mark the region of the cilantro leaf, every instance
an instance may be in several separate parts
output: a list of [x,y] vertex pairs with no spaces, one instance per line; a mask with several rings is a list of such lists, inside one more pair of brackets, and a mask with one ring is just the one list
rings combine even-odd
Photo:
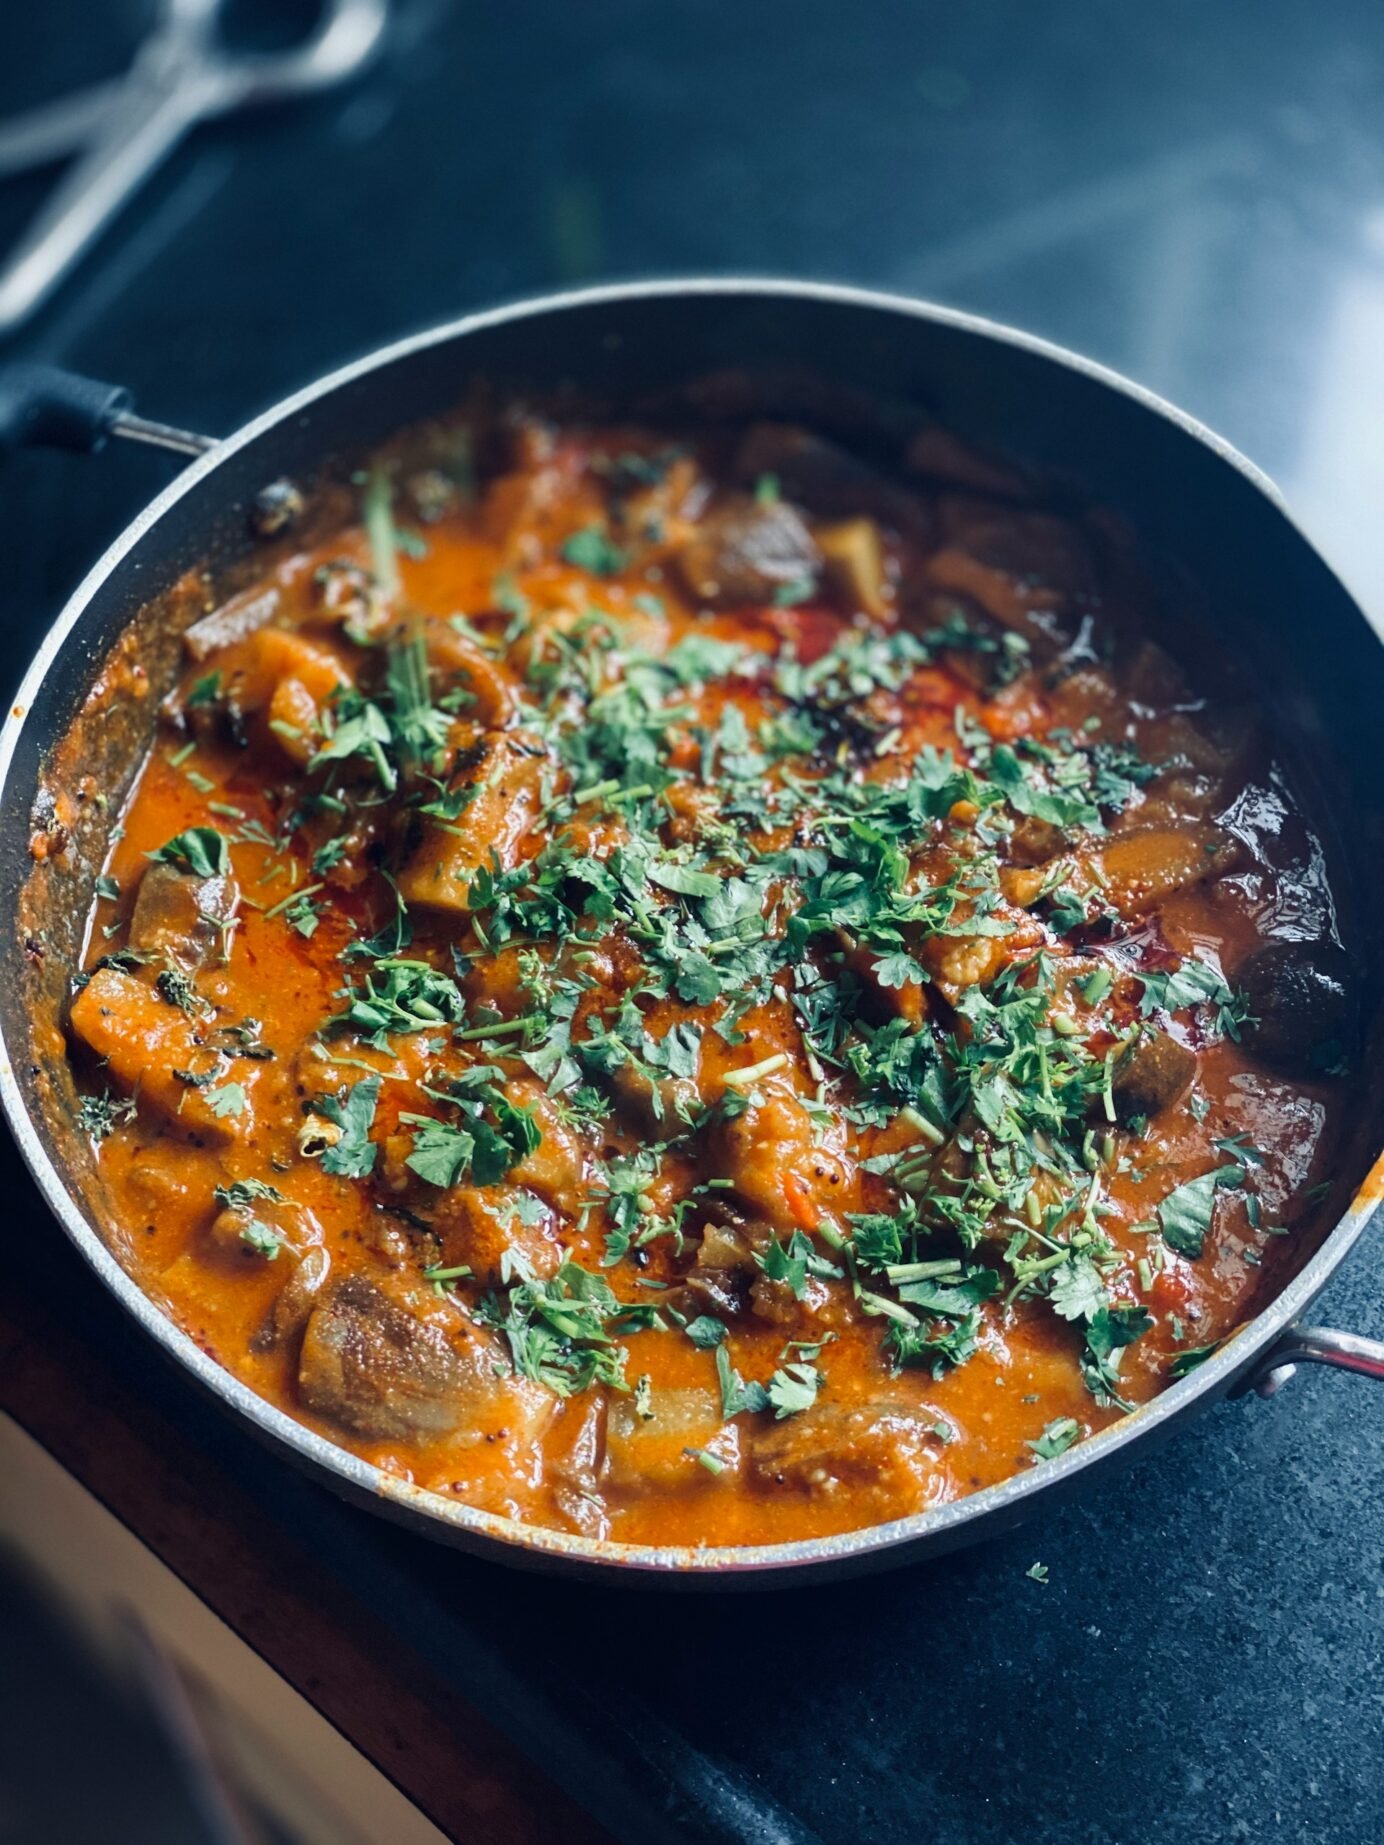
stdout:
[[628,561],[627,553],[619,547],[597,526],[590,526],[572,533],[561,545],[560,554],[564,561],[578,568],[599,576],[614,576],[625,568]]
[[1221,1186],[1241,1184],[1244,1174],[1243,1166],[1235,1164],[1216,1169],[1176,1187],[1155,1207],[1164,1241],[1177,1252],[1194,1259],[1202,1255],[1206,1236],[1211,1228],[1217,1192]]
[[714,874],[668,860],[650,863],[646,871],[649,881],[670,892],[685,896],[706,898],[716,896],[722,881]]
[[284,1240],[280,1233],[260,1219],[251,1216],[245,1221],[240,1230],[241,1240],[257,1253],[271,1261],[277,1259]]
[[1039,1461],[1055,1459],[1069,1448],[1079,1439],[1081,1432],[1080,1424],[1072,1417],[1057,1418],[1048,1424],[1040,1437],[1027,1443]]
[[79,1105],[79,1122],[84,1132],[97,1142],[105,1140],[118,1125],[135,1117],[137,1106],[136,1097],[118,1097],[107,1091],[102,1093],[89,1093],[82,1095]]
[[400,1120],[414,1127],[413,1146],[405,1161],[406,1166],[427,1183],[440,1189],[449,1189],[458,1184],[470,1166],[475,1147],[475,1137],[465,1129],[438,1119],[411,1113],[401,1113]]
[[247,1105],[247,1097],[243,1085],[238,1082],[231,1082],[206,1092],[206,1101],[216,1119],[238,1117],[243,1114]]
[[238,1179],[225,1186],[218,1185],[214,1190],[214,1200],[221,1208],[247,1208],[256,1201],[285,1202],[284,1195],[271,1184],[252,1177],[245,1179]]
[[726,1345],[722,1343],[716,1346],[716,1366],[721,1395],[723,1417],[728,1420],[745,1411],[756,1413],[768,1407],[770,1402],[769,1393],[763,1385],[757,1382],[746,1383],[733,1368]]
[[323,1169],[334,1175],[349,1178],[363,1178],[374,1169],[378,1148],[368,1138],[381,1088],[381,1077],[370,1076],[360,1080],[340,1096],[328,1096],[320,1099],[317,1105],[318,1113],[342,1130],[340,1138],[322,1153],[321,1162]]
[[1213,1341],[1204,1345],[1188,1348],[1175,1354],[1168,1367],[1168,1376],[1173,1379],[1179,1379],[1187,1375],[1207,1360],[1219,1349],[1220,1341]]
[[231,868],[228,843],[224,836],[214,828],[204,826],[189,829],[173,837],[160,848],[147,855],[152,861],[165,863],[204,878],[227,875]]
[[1107,1296],[1100,1272],[1087,1255],[1076,1255],[1058,1268],[1048,1298],[1053,1309],[1060,1317],[1069,1321],[1089,1320],[1106,1306]]
[[794,1362],[775,1370],[767,1389],[768,1402],[774,1408],[777,1421],[810,1408],[815,1402],[824,1377],[812,1363]]
[[[770,1280],[784,1282],[795,1298],[801,1300],[805,1294],[808,1270],[808,1257],[812,1254],[811,1246],[801,1232],[795,1232],[787,1247],[780,1244],[776,1238],[772,1238],[760,1259],[765,1276]],[[803,1250],[798,1249],[799,1244],[806,1245]]]

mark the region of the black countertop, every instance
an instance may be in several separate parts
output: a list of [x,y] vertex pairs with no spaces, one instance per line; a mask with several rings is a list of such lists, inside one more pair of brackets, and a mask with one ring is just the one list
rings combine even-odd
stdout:
[[[131,384],[148,414],[216,432],[371,344],[506,296],[615,275],[736,271],[827,277],[929,295],[1014,322],[1094,354],[1180,401],[1265,465],[1362,597],[1384,614],[1384,552],[1375,543],[1384,496],[1384,13],[1376,0],[1055,3],[725,5],[468,6],[400,0],[387,58],[362,84],[308,106],[207,128],[187,146],[16,347]],[[633,1599],[508,1576],[380,1526],[288,1475],[146,1353],[29,1200],[12,1188],[35,1223],[21,1251],[206,1442],[224,1452],[402,1632],[626,1837],[936,1841],[936,1845],[1183,1845],[1187,1839],[1376,1845],[1384,1836],[1384,1402],[1359,1382],[1304,1374],[1274,1404],[1226,1404],[1092,1498],[975,1553],[867,1583],[760,1600]],[[60,599],[169,470],[152,455],[114,451],[98,461],[25,455],[0,469],[4,665],[12,680]],[[119,67],[148,15],[137,5],[50,0],[0,23],[0,115]],[[1384,1253],[1375,1232],[1321,1302],[1322,1319],[1384,1335]],[[0,246],[42,195],[38,178],[0,186]],[[751,1678],[738,1661],[747,1632],[759,1665]]]

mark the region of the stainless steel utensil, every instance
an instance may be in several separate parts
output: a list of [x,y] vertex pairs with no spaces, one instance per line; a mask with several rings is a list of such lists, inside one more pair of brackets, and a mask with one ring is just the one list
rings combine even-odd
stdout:
[[334,86],[361,71],[379,50],[387,20],[387,0],[333,0],[318,30],[303,44],[284,52],[246,56],[227,51],[216,29],[223,0],[165,0],[161,21],[142,46],[125,78],[94,86],[0,124],[0,177],[70,156],[76,157],[0,269],[0,336],[15,331],[45,301],[99,234],[198,122],[245,108],[287,100]]

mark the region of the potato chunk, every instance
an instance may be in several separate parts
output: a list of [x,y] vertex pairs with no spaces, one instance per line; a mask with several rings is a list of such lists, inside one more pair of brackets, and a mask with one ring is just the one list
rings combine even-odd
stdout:
[[880,530],[874,520],[864,517],[817,529],[816,538],[826,563],[827,574],[833,586],[847,601],[852,609],[859,609],[877,618],[888,614],[889,598],[885,556]]
[[429,1199],[430,1218],[444,1241],[445,1265],[462,1264],[470,1268],[478,1281],[487,1286],[498,1286],[504,1278],[502,1263],[507,1255],[518,1255],[539,1278],[551,1278],[562,1261],[563,1251],[555,1237],[555,1224],[549,1212],[533,1208],[537,1200],[508,1186],[483,1187],[461,1186]]
[[691,1387],[653,1390],[650,1397],[651,1416],[643,1416],[633,1398],[623,1397],[611,1401],[606,1434],[606,1482],[625,1492],[663,1492],[692,1489],[708,1484],[712,1476],[686,1449],[708,1448],[722,1464],[723,1476],[740,1468],[739,1430],[732,1424],[723,1424],[720,1400],[714,1390]]
[[238,1064],[235,1077],[244,1098],[239,1110],[215,1109],[218,1086],[198,1087],[182,1080],[176,1072],[200,1073],[216,1068],[217,1059],[206,1049],[196,1020],[159,996],[153,987],[119,968],[98,968],[73,1001],[70,1016],[71,1031],[101,1062],[123,1091],[138,1094],[141,1107],[151,1107],[184,1132],[227,1143],[247,1133],[253,1122],[252,1091],[260,1073],[258,1064]]
[[470,788],[475,792],[454,823],[430,821],[399,876],[398,887],[405,902],[460,916],[470,914],[470,888],[479,870],[497,863],[501,870],[511,869],[520,861],[522,844],[539,813],[546,757],[528,751],[514,739],[494,733],[481,740],[478,759],[469,762],[453,789]]
[[1244,862],[1244,850],[1239,841],[1217,827],[1199,824],[1178,829],[1160,828],[1118,834],[1090,857],[1113,905],[1122,915],[1134,917],[1151,909],[1179,891],[1203,881],[1224,876]]
[[781,1087],[765,1087],[763,1101],[723,1124],[720,1137],[724,1169],[741,1201],[768,1224],[782,1233],[813,1229],[825,1211],[848,1207],[854,1172],[845,1155],[818,1140],[810,1116],[795,1095]]

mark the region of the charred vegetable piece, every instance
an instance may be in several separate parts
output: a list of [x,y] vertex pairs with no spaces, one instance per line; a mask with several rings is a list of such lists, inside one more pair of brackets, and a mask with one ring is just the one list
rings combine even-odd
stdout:
[[1186,1092],[1196,1074],[1197,1060],[1195,1053],[1164,1031],[1145,1030],[1115,1066],[1111,1087],[1118,1118],[1124,1123],[1136,1116],[1151,1118],[1176,1101]]
[[758,1483],[792,1489],[806,1494],[833,1496],[923,1481],[938,1437],[926,1419],[891,1403],[880,1403],[856,1408],[820,1405],[756,1434],[750,1444],[749,1472]]
[[450,1340],[439,1326],[391,1299],[382,1289],[361,1276],[347,1276],[313,1306],[305,1327],[298,1376],[299,1390],[304,1406],[372,1440],[443,1436],[455,1432],[494,1404],[497,1353],[488,1339],[473,1329],[464,1339]]
[[700,602],[716,608],[768,602],[785,593],[809,593],[821,569],[821,554],[799,512],[782,500],[764,504],[746,496],[727,500],[703,518],[695,534],[680,548],[677,567],[690,593]]
[[1270,943],[1252,953],[1236,972],[1236,983],[1247,1001],[1252,1021],[1246,1039],[1256,1055],[1274,1068],[1301,1078],[1337,1074],[1351,1063],[1358,1032],[1358,979],[1350,957],[1334,942],[1283,942]]
[[239,888],[230,873],[202,877],[167,863],[151,863],[142,876],[130,924],[128,940],[131,949],[154,960],[171,960],[189,973],[203,964],[213,952],[223,951],[239,902]]

